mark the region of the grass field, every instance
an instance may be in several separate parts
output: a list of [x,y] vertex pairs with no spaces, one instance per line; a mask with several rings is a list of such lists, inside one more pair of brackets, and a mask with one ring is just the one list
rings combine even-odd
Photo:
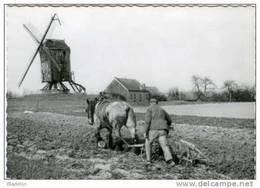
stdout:
[[[14,179],[255,179],[255,141],[256,137],[255,132],[255,119],[242,119],[172,115],[173,122],[176,123],[175,130],[170,133],[170,143],[174,145],[174,141],[182,138],[195,144],[211,161],[209,165],[204,165],[194,166],[181,164],[171,169],[166,168],[165,162],[159,159],[151,169],[147,167],[141,157],[130,152],[125,153],[102,149],[96,149],[94,135],[95,127],[89,125],[84,111],[86,95],[36,95],[22,98],[12,99],[8,99],[7,112],[7,177]],[[137,113],[137,120],[143,120],[144,113]],[[138,133],[142,136],[142,128],[140,124],[138,127]],[[24,113],[24,111],[34,111],[34,113]],[[127,134],[126,130],[122,131]]]
[[[253,102],[237,102],[227,103],[229,102],[223,103],[224,102],[220,103],[214,103],[188,104],[182,103],[186,105],[165,105],[165,103],[160,103],[160,104],[168,113],[178,115],[188,115],[208,117],[225,117],[229,118],[246,119],[255,119],[255,103]],[[147,107],[142,107],[138,106],[140,107],[135,107],[135,111],[138,112],[145,112]]]

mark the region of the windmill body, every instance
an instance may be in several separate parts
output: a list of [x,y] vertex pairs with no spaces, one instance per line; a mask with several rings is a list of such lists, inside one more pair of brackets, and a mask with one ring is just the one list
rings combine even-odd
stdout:
[[66,44],[64,40],[50,39],[45,39],[46,36],[53,21],[58,19],[56,14],[54,14],[41,40],[38,40],[36,37],[25,24],[24,27],[38,45],[38,47],[32,59],[28,65],[26,70],[22,77],[22,78],[19,84],[19,88],[22,83],[26,75],[38,52],[39,52],[40,56],[41,66],[41,72],[42,82],[47,84],[40,90],[46,92],[54,91],[57,92],[69,92],[69,90],[65,84],[66,81],[75,92],[85,92],[85,87],[75,82],[72,78],[71,66],[70,61],[70,51],[71,53],[70,47]]
[[42,82],[47,82],[52,83],[64,81],[71,81],[71,76],[70,55],[70,49],[67,45],[64,40],[59,40],[47,39],[43,46],[48,50],[51,55],[56,61],[60,68],[60,70],[59,71],[55,65],[54,65],[46,54],[43,50],[40,50],[41,69],[42,77]]

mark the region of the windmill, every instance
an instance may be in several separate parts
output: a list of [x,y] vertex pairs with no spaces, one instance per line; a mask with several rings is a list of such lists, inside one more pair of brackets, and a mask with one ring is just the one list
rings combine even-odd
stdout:
[[71,70],[70,57],[70,47],[66,44],[64,40],[50,39],[46,39],[47,34],[54,20],[60,22],[60,21],[55,13],[51,18],[51,19],[47,28],[46,29],[44,34],[40,40],[39,40],[25,24],[23,24],[24,29],[28,32],[33,39],[38,45],[38,46],[23,75],[20,81],[18,86],[20,87],[24,80],[32,64],[38,53],[40,54],[41,68],[42,82],[45,82],[46,84],[41,90],[45,92],[52,91],[60,91],[65,93],[69,92],[69,90],[64,83],[65,82],[69,83],[74,92],[85,92],[85,87],[75,82],[73,78]]

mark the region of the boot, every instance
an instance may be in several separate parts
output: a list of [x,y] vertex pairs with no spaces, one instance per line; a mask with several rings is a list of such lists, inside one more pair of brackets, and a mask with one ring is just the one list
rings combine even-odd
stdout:
[[177,165],[175,163],[172,159],[167,161],[166,160],[167,166],[167,167],[171,168]]

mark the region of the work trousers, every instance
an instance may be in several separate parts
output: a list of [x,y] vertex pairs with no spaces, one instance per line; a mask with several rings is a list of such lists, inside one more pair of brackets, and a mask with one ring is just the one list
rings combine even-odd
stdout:
[[162,148],[165,160],[166,161],[173,160],[170,148],[168,144],[167,139],[168,131],[166,130],[150,130],[149,132],[148,139],[146,139],[145,143],[146,155],[147,161],[151,161],[151,149],[153,141],[158,138],[161,149]]

